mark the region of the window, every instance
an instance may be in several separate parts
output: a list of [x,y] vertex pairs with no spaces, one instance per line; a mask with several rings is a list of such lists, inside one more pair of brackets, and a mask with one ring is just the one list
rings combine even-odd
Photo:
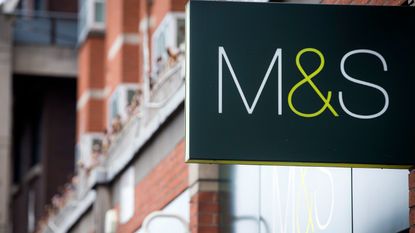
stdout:
[[127,222],[133,217],[134,213],[134,204],[135,206],[134,197],[134,192],[135,194],[134,185],[135,181],[134,180],[134,171],[133,167],[129,167],[126,171],[122,176],[120,182],[120,215],[120,221],[121,223],[125,223]]
[[109,102],[108,103],[108,107],[109,113],[108,111],[109,120],[107,124],[108,124],[108,128],[111,128],[111,124],[113,119],[117,116],[121,117],[122,121],[124,121],[129,118],[128,117],[128,105],[130,104],[133,97],[139,88],[139,85],[130,83],[132,84],[122,84],[118,86],[110,98]]
[[311,167],[292,167],[252,166],[239,165],[235,166],[222,167],[221,178],[229,181],[228,212],[224,209],[222,213],[232,216],[227,223],[234,233],[305,232],[325,233],[324,232],[348,233],[352,232],[359,233],[373,232],[380,233],[400,232],[408,227],[408,201],[407,180],[408,172],[404,170],[378,169],[325,168]]
[[34,8],[36,11],[40,11],[45,10],[45,2],[42,0],[35,0],[34,3]]
[[104,23],[105,12],[104,9],[104,2],[102,1],[95,1],[94,4],[94,21],[98,23]]
[[157,77],[167,69],[169,68],[169,54],[168,50],[173,53],[176,54],[180,53],[181,48],[184,43],[184,39],[185,21],[184,22],[185,15],[182,13],[168,13],[165,17],[153,35],[152,40],[153,44],[152,53],[153,51],[152,62],[153,71],[152,78],[157,80]]

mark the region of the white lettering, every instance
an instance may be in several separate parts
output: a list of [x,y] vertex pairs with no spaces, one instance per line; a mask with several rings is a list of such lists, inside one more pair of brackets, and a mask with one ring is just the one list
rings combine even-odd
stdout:
[[353,117],[360,119],[372,119],[380,116],[384,113],[385,113],[388,108],[389,104],[389,98],[388,94],[385,89],[377,85],[367,82],[363,81],[353,78],[346,73],[345,70],[344,66],[346,59],[355,54],[359,54],[363,53],[370,54],[377,56],[381,61],[382,62],[384,71],[387,71],[387,65],[385,60],[383,56],[377,52],[373,51],[374,50],[362,49],[357,49],[359,50],[354,50],[349,52],[343,56],[340,66],[341,72],[344,77],[352,82],[366,86],[371,87],[378,90],[383,94],[385,101],[384,106],[381,111],[375,114],[367,115],[362,115],[351,112],[345,105],[343,99],[343,95],[342,91],[339,91],[339,101],[342,108],[347,114]]
[[273,57],[266,73],[253,102],[251,106],[249,106],[244,93],[241,87],[230,62],[225,50],[222,46],[219,46],[218,61],[219,69],[219,73],[218,78],[219,76],[218,95],[218,112],[221,113],[223,112],[222,105],[223,94],[222,75],[223,71],[222,58],[224,58],[227,65],[231,73],[234,82],[237,88],[246,109],[249,114],[252,114],[259,99],[271,72],[276,60],[278,58],[278,115],[282,115],[282,49],[277,49]]

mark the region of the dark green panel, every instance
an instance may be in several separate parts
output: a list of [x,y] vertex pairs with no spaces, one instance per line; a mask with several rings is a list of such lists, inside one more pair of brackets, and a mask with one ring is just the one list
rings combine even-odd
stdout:
[[[187,118],[187,160],[201,162],[280,163],[314,165],[330,164],[334,166],[392,167],[409,167],[415,164],[415,92],[415,39],[413,23],[415,19],[415,8],[405,7],[386,7],[250,3],[199,1],[191,1],[188,6],[187,53]],[[248,113],[232,77],[228,64],[218,47],[224,49],[249,106],[253,102],[277,49],[282,52],[269,72],[269,76],[252,114]],[[289,105],[288,95],[298,82],[305,82],[292,92],[292,106],[302,113],[315,113],[325,105],[323,99],[328,102],[328,92],[332,95],[329,101],[331,110],[327,107],[322,113],[313,117],[304,117],[296,114]],[[308,76],[322,65],[316,50],[324,57],[324,65],[319,73],[307,81],[300,71],[301,67]],[[222,60],[222,113],[219,113],[219,60]],[[278,65],[281,60],[282,115],[278,110],[279,102]],[[300,66],[296,65],[296,56],[305,48],[316,49],[299,56]],[[351,77],[346,79],[341,70],[341,60],[349,53],[355,53],[345,58],[344,72]],[[340,105],[339,91],[343,93],[344,108]],[[385,112],[381,112],[386,103],[388,97],[388,105]],[[356,115],[348,114],[345,108]],[[370,119],[362,119],[366,115]]]

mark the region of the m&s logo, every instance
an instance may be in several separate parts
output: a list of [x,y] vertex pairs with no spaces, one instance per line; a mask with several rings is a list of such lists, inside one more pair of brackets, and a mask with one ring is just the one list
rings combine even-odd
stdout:
[[[316,117],[328,110],[334,117],[339,117],[338,109],[335,109],[332,105],[333,94],[331,90],[325,93],[314,83],[313,79],[317,78],[318,74],[324,69],[325,63],[324,55],[318,50],[314,48],[304,48],[296,54],[296,65],[303,78],[290,89],[287,100],[290,110],[297,115],[301,117],[308,118]],[[276,49],[270,64],[263,79],[252,104],[249,104],[239,82],[234,70],[228,57],[224,47],[218,46],[218,113],[223,113],[223,60],[224,60],[231,74],[233,80],[248,114],[252,114],[276,62],[278,67],[278,115],[283,115],[282,106],[282,88],[283,84],[282,71],[282,56],[283,50],[280,48]],[[340,64],[340,70],[343,77],[353,83],[374,89],[381,93],[383,97],[383,107],[377,112],[370,114],[363,114],[351,111],[347,106],[347,93],[338,92],[338,100],[342,110],[349,116],[360,119],[372,119],[382,116],[387,110],[389,106],[389,95],[385,89],[378,85],[352,77],[345,71],[345,64],[348,58],[352,56],[357,56],[360,54],[368,54],[379,60],[382,65],[385,72],[388,70],[385,58],[379,53],[375,51],[367,49],[357,49],[346,53],[342,58]],[[321,107],[314,112],[305,112],[297,107],[293,101],[293,97],[299,88],[304,85],[309,85],[321,101]],[[301,63],[301,57],[307,53],[311,53],[317,55],[320,61],[319,66],[312,73],[307,73],[304,69]]]

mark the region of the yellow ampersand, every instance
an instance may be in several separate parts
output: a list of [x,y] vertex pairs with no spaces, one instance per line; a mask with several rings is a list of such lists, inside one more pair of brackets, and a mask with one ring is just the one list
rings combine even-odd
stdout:
[[[304,77],[300,82],[293,86],[288,95],[288,103],[291,110],[296,114],[303,117],[309,118],[318,116],[328,108],[336,118],[338,114],[331,105],[330,102],[332,96],[332,92],[328,91],[327,97],[324,96],[311,79],[315,77],[319,73],[320,73],[323,68],[325,64],[325,60],[323,54],[319,50],[312,48],[305,48],[298,53],[296,57],[296,64],[299,70]],[[314,113],[304,113],[297,110],[294,106],[292,102],[292,97],[294,93],[299,87],[307,82],[313,89],[321,99],[324,103],[320,110]],[[302,66],[301,67],[300,59],[303,54],[309,52],[317,54],[320,59],[320,64],[318,68],[314,72],[309,75],[305,72]]]

